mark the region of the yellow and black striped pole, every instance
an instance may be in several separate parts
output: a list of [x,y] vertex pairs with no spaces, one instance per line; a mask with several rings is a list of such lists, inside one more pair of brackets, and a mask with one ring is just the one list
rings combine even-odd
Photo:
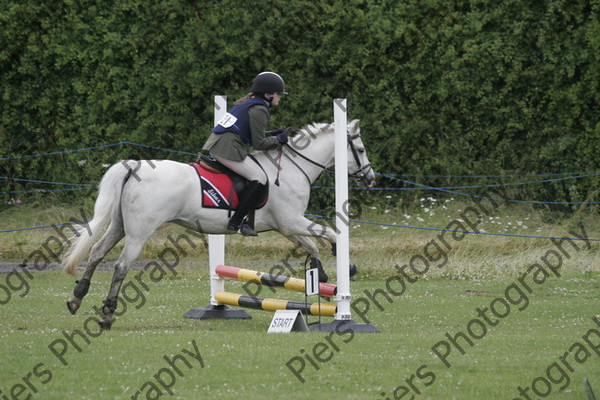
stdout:
[[215,298],[219,303],[236,306],[256,309],[260,309],[268,311],[285,310],[299,310],[305,314],[328,316],[334,316],[338,307],[334,304],[328,303],[308,303],[278,299],[263,298],[238,294],[229,292],[217,292]]

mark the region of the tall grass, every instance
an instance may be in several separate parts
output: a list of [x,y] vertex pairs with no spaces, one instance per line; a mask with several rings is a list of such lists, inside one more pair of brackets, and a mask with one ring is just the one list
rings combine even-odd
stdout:
[[[396,265],[407,264],[414,255],[423,252],[424,246],[442,235],[451,247],[447,252],[447,263],[441,268],[430,268],[423,277],[445,277],[453,279],[500,279],[514,276],[555,246],[551,240],[541,238],[466,234],[462,240],[453,240],[451,232],[417,229],[416,227],[443,229],[449,227],[456,230],[456,223],[464,220],[463,210],[474,205],[455,199],[437,200],[431,197],[423,197],[410,207],[397,204],[364,207],[350,224],[351,246],[351,259],[359,268],[362,276],[380,277],[389,275]],[[589,238],[600,238],[600,217],[592,210],[585,210],[567,215],[544,208],[536,208],[526,205],[505,205],[495,208],[488,204],[483,204],[490,215],[481,214],[482,222],[476,227],[480,232],[535,236],[569,236],[568,231],[580,232],[582,224]],[[264,269],[285,258],[294,263],[304,263],[304,258],[292,257],[293,244],[275,232],[266,232],[253,239],[234,234],[227,237],[226,262],[238,265],[261,265]],[[92,203],[68,206],[48,205],[15,205],[1,213],[2,221],[1,230],[58,224],[91,216]],[[51,227],[0,234],[0,262],[22,262],[34,251],[40,248],[55,231]],[[138,260],[154,260],[168,244],[168,237],[185,233],[184,229],[170,223],[160,228],[148,242]],[[568,265],[574,271],[600,270],[597,260],[599,244],[594,241],[585,246]],[[182,258],[181,267],[207,265],[208,253],[204,246],[199,246]],[[325,266],[333,273],[335,260],[328,245],[317,240]],[[107,255],[106,260],[116,260],[122,248],[122,241]],[[317,222],[332,225],[332,219],[311,218]],[[59,252],[60,248],[54,242],[48,245]],[[68,234],[69,228],[62,228]]]

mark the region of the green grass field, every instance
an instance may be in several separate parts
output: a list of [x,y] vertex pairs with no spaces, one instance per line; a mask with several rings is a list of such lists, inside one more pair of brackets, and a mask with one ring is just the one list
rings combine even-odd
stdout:
[[[154,283],[145,275],[148,290],[128,293],[127,311],[118,318],[111,331],[102,332],[95,323],[93,306],[100,306],[109,288],[110,273],[98,272],[78,314],[72,317],[64,306],[74,286],[74,277],[57,271],[20,273],[28,288],[13,289],[10,301],[0,306],[0,398],[63,399],[154,399],[158,398],[279,399],[527,399],[518,389],[532,398],[586,399],[583,378],[587,376],[596,392],[600,392],[600,321],[599,301],[600,273],[597,243],[562,242],[563,252],[549,239],[468,235],[459,240],[443,236],[451,248],[437,253],[426,272],[417,273],[408,268],[401,284],[398,269],[417,255],[434,254],[424,250],[441,232],[357,223],[351,223],[351,257],[361,270],[360,278],[352,283],[353,316],[357,323],[367,319],[383,332],[376,334],[355,334],[349,331],[278,334],[266,333],[273,314],[250,309],[251,321],[201,321],[182,318],[189,308],[206,306],[209,294],[206,250],[201,246],[179,261],[177,277],[168,274]],[[581,225],[589,238],[600,238],[600,219],[593,213],[580,213],[559,220],[547,212],[515,207],[498,209],[478,227],[484,231],[537,235],[574,237],[568,232],[581,233]],[[255,239],[236,237],[227,238],[227,262],[233,265],[266,271],[289,253],[292,247],[275,233],[267,233]],[[376,209],[363,213],[361,220],[443,228],[460,216],[465,204],[450,203],[404,211]],[[3,229],[63,222],[76,215],[77,208],[14,208],[2,213]],[[22,261],[42,245],[50,233],[48,229],[6,234],[0,238],[0,261]],[[185,232],[179,228],[163,229],[155,235],[139,259],[155,260],[167,243],[166,238]],[[20,286],[15,274],[0,274],[0,301],[6,300],[6,290]],[[265,288],[261,296],[303,300],[302,294],[280,291],[274,296]],[[325,264],[335,283],[333,256],[322,246]],[[227,281],[226,289],[243,294],[242,283]],[[142,270],[134,268],[128,277],[132,278]],[[117,258],[117,249],[108,258]]]

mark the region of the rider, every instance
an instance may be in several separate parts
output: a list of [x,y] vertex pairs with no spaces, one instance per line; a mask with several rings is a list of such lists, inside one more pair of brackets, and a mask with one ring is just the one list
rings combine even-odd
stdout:
[[239,100],[217,124],[212,130],[212,133],[204,145],[203,150],[209,151],[212,157],[228,168],[247,179],[248,183],[240,197],[238,208],[230,219],[228,225],[229,230],[238,232],[244,235],[256,236],[258,234],[246,223],[246,217],[250,211],[256,209],[260,204],[268,179],[264,170],[252,157],[248,157],[250,147],[260,150],[266,150],[278,147],[288,142],[288,135],[281,129],[270,132],[265,132],[269,118],[269,107],[278,105],[282,94],[286,94],[284,81],[277,73],[265,71],[255,76],[250,93]]

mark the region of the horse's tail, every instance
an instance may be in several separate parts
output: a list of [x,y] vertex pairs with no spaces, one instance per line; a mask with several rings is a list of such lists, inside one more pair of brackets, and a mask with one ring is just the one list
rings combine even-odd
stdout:
[[74,276],[78,263],[84,259],[97,239],[100,234],[111,219],[114,212],[120,212],[121,195],[125,181],[131,173],[132,169],[129,163],[132,161],[122,161],[124,162],[115,164],[105,173],[100,182],[98,196],[94,206],[94,214],[92,220],[85,226],[78,227],[77,232],[72,238],[74,242],[66,253],[62,261],[64,271]]

